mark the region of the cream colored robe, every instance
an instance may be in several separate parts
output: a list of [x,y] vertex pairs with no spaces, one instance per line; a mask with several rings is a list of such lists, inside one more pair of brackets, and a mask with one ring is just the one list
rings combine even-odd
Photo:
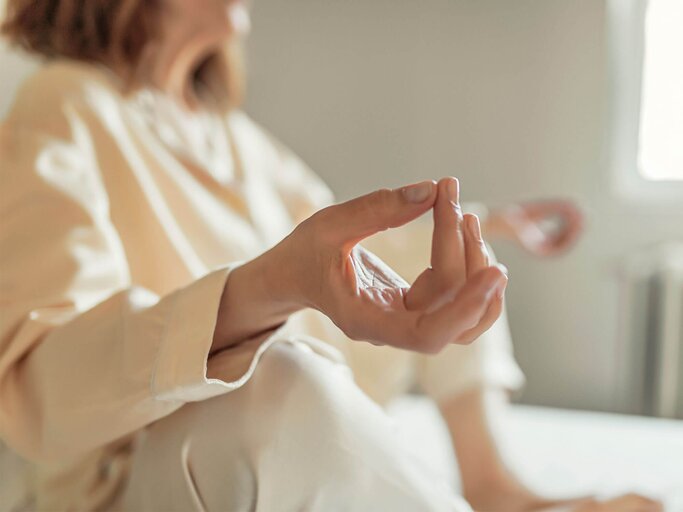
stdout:
[[[236,389],[248,380],[270,340],[262,344],[245,343],[218,361],[207,359],[220,297],[231,267],[258,254],[279,241],[302,219],[333,200],[328,188],[289,152],[240,111],[223,118],[208,114],[190,114],[148,90],[124,99],[108,71],[60,60],[41,69],[21,89],[11,112],[0,129],[0,435],[9,446],[36,464],[38,501],[43,506],[97,507],[116,493],[125,477],[134,435],[154,421],[172,414],[186,402],[204,400]],[[416,383],[438,400],[480,383],[516,387],[523,379],[511,355],[504,322],[473,347],[452,347],[436,358],[348,341],[328,320],[306,311],[289,322],[288,331],[318,336],[337,346],[346,357],[361,387],[381,403]],[[420,226],[369,244],[411,278],[427,262],[429,228]],[[220,365],[222,380],[206,379],[207,365]]]

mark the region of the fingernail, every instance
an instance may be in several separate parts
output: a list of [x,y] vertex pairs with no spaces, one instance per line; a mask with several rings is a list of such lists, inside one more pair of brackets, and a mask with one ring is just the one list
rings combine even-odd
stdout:
[[411,185],[402,189],[403,194],[407,201],[414,203],[421,203],[427,200],[431,195],[433,186],[433,182],[428,181],[412,185]]
[[454,202],[458,202],[459,198],[459,184],[457,178],[449,178],[447,184],[447,189],[448,195],[450,200]]

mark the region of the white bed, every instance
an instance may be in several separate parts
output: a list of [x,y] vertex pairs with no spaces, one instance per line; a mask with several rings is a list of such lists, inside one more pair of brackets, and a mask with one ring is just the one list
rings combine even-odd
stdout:
[[[631,491],[643,492],[664,501],[666,512],[683,512],[683,421],[679,421],[514,405],[507,418],[503,444],[505,456],[530,486],[551,496],[594,495],[604,497]],[[416,446],[419,457],[434,470],[457,482],[457,472],[450,456],[450,444],[447,433],[433,405],[425,399],[407,396],[390,406],[390,413],[397,418],[407,446]]]
[[[675,421],[616,415],[561,410],[515,405],[510,411],[504,445],[506,455],[515,465],[529,485],[552,496],[561,496],[595,494],[605,497],[625,491],[642,491],[664,500],[666,512],[683,512],[683,421]],[[391,405],[389,411],[397,420],[397,428],[405,442],[431,470],[453,481],[457,482],[457,472],[452,461],[448,436],[433,405],[425,399],[417,397],[406,397]],[[18,486],[19,478],[23,470],[20,461],[0,446],[0,512],[10,511],[20,497]]]

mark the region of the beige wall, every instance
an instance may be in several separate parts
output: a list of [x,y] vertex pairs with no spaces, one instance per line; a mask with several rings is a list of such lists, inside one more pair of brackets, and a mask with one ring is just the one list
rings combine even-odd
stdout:
[[249,49],[251,73],[250,112],[303,155],[342,197],[425,178],[453,174],[461,178],[466,197],[495,203],[546,196],[568,196],[579,200],[590,216],[587,233],[579,247],[566,258],[538,262],[509,247],[499,247],[499,256],[511,269],[509,306],[518,357],[528,376],[525,402],[622,411],[633,410],[633,370],[628,367],[629,345],[620,328],[617,265],[631,251],[683,235],[683,217],[679,208],[631,202],[619,196],[613,179],[617,172],[635,172],[631,169],[612,169],[612,100],[624,84],[612,85],[612,61],[609,57],[606,8],[604,0],[347,0],[343,2],[312,0],[262,0],[255,2],[254,31]]

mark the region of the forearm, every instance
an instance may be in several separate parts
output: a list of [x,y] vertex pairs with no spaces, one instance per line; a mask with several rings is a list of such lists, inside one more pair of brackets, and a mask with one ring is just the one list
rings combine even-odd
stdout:
[[221,299],[211,352],[214,353],[277,328],[287,321],[288,317],[305,306],[297,299],[288,280],[286,262],[278,259],[275,250],[271,250],[233,270],[228,279]]
[[494,394],[496,399],[500,398],[497,392],[490,391],[480,388],[476,388],[438,404],[440,411],[450,433],[459,466],[465,493],[467,495],[477,490],[481,482],[490,482],[501,477],[505,472],[495,439],[495,426],[491,417],[490,404],[486,404]]
[[499,441],[502,435],[504,416],[504,410],[508,403],[507,392],[501,388],[475,388],[440,404],[440,410],[450,433],[455,450],[463,486],[464,496],[474,509],[485,510],[536,510],[535,506],[544,502],[521,483],[516,476],[508,467],[501,455]]
[[[213,323],[228,273],[222,268],[163,297],[156,297],[148,290],[137,287],[125,288],[90,308],[74,304],[67,308],[47,296],[40,304],[23,309],[21,297],[16,298],[17,309],[3,308],[1,314],[9,320],[1,327],[3,340],[7,340],[7,350],[0,350],[0,380],[11,385],[0,386],[0,421],[3,427],[3,438],[25,457],[35,460],[52,460],[70,458],[129,434],[175,411],[181,403],[217,394],[205,381],[206,357],[213,333]],[[84,290],[75,288],[68,291],[82,297]]]

